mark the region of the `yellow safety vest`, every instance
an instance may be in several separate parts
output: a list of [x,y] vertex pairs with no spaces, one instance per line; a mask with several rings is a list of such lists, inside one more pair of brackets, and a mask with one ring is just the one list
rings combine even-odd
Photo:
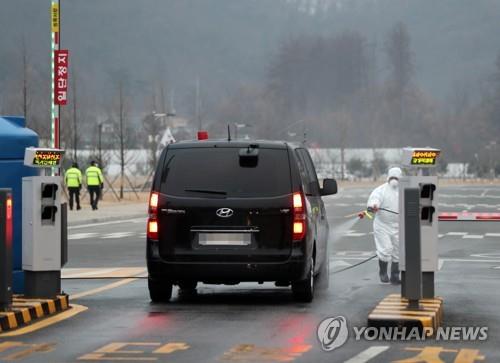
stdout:
[[65,174],[65,182],[68,188],[69,187],[80,187],[82,182],[82,174],[80,170],[77,168],[73,167],[69,169],[68,169]]
[[104,179],[101,171],[99,167],[91,166],[87,168],[85,173],[86,177],[86,184],[89,186],[98,186],[102,184]]

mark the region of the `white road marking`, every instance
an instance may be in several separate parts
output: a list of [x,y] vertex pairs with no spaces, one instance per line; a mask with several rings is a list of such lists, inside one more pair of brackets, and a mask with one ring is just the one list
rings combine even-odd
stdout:
[[468,234],[467,232],[448,232],[447,235],[450,236],[464,236]]
[[350,251],[346,250],[344,251],[339,251],[333,256],[336,257],[344,256],[347,257],[357,257],[362,258],[364,259],[373,255],[375,253],[371,251]]
[[363,351],[357,355],[345,361],[344,363],[365,363],[369,361],[380,354],[389,349],[389,346],[372,346]]
[[451,198],[455,199],[460,198],[462,199],[467,198],[475,198],[480,199],[478,198],[487,199],[500,199],[500,196],[494,195],[483,196],[479,195],[456,194],[441,194],[440,193],[439,198]]
[[117,239],[121,238],[128,237],[134,234],[134,232],[117,232],[113,233],[110,233],[102,236],[99,238],[106,239]]
[[499,263],[500,261],[500,259],[494,260],[484,260],[470,259],[452,258],[443,258],[442,260],[445,262],[462,262],[481,263]]
[[352,206],[360,207],[364,207],[367,205],[364,203],[332,203],[332,206],[337,207],[354,207]]
[[102,238],[106,239],[117,238],[131,237],[132,236],[143,239],[147,237],[145,232],[138,233],[140,232],[118,232],[106,234],[104,233],[99,234],[95,232],[90,232],[88,233],[80,233],[70,234],[68,237],[69,240],[75,240],[95,238]]
[[444,234],[438,234],[438,238],[443,238],[444,236]]
[[489,208],[495,208],[496,206],[497,205],[487,204],[477,204],[476,207]]
[[484,237],[484,235],[465,235],[461,237],[464,239],[483,239]]
[[500,262],[500,253],[498,252],[494,252],[492,253],[486,253],[472,254],[471,257],[480,258],[492,258],[499,259]]
[[68,235],[68,240],[77,240],[82,239],[91,238],[97,235],[97,233],[91,232],[89,233],[79,233]]
[[439,203],[438,205],[441,207],[456,207],[456,206],[455,204]]
[[365,233],[346,233],[345,232],[344,237],[359,237],[364,236],[367,234]]
[[481,197],[484,197],[487,193],[487,192],[490,190],[486,189],[482,192],[484,193],[481,193]]
[[442,269],[445,262],[443,259],[438,259],[438,270],[441,270]]
[[138,223],[143,222],[145,223],[146,218],[136,218],[134,219],[124,220],[95,223],[82,225],[72,226],[68,227],[68,230],[75,229],[87,228],[92,227],[107,225],[115,224]]
[[61,278],[62,278],[85,277],[102,274],[108,274],[114,271],[121,269],[122,268],[110,268],[92,269],[91,271],[81,272],[82,268],[65,268],[63,269],[62,270],[62,274]]
[[488,237],[500,237],[500,233],[486,233],[485,236]]
[[[477,259],[455,258],[442,258],[441,260],[445,262],[459,262],[482,263],[486,263],[490,264],[493,263],[497,264],[500,263],[500,258],[498,259]],[[366,257],[334,257],[334,260],[350,260],[357,261],[366,260]]]
[[62,279],[75,279],[98,278],[104,279],[107,278],[127,278],[147,276],[147,272],[146,268],[142,267],[117,267],[113,268],[66,268],[62,269]]
[[351,264],[342,260],[335,260],[330,262],[330,269],[333,270],[335,268],[341,268],[351,266]]

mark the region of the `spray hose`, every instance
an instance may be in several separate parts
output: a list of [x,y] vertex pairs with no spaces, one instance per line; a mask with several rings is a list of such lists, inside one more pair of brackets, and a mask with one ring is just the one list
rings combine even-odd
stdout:
[[332,272],[332,274],[336,274],[353,268],[357,267],[363,264],[368,262],[377,257],[377,255],[375,254],[370,257],[360,262],[355,264]]
[[400,213],[384,208],[379,208],[375,209],[371,207],[366,208],[368,209],[362,211],[358,213],[358,217],[362,220],[365,216],[370,219],[373,219],[373,215],[379,210],[380,210],[394,214],[398,215]]

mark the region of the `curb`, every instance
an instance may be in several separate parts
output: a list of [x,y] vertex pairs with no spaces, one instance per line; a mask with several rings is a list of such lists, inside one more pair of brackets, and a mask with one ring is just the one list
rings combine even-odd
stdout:
[[139,213],[141,214],[136,214],[121,216],[105,217],[97,218],[93,218],[86,220],[73,221],[69,221],[68,224],[69,227],[82,225],[89,224],[105,222],[114,221],[126,220],[131,219],[145,217],[143,218],[147,218],[147,213]]
[[443,299],[439,297],[431,299],[420,299],[420,309],[407,309],[408,300],[402,297],[398,294],[391,294],[382,300],[373,310],[368,317],[368,326],[377,328],[386,327],[405,327],[410,330],[415,327],[427,336],[432,336],[441,325],[443,321]]
[[69,309],[69,296],[65,294],[66,295],[59,295],[55,298],[51,299],[25,299],[20,295],[14,296],[11,311],[7,312],[0,312],[0,332],[10,331],[29,324],[38,320],[58,313]]
[[440,213],[438,217],[439,221],[500,221],[500,213],[484,213],[474,212],[470,213],[466,212],[444,212]]

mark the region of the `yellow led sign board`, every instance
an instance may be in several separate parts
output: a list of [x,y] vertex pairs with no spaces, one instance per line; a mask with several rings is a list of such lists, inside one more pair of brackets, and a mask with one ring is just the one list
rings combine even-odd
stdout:
[[439,155],[439,151],[431,151],[419,150],[415,150],[412,155],[411,164],[412,165],[434,165],[436,164],[436,160]]
[[432,167],[436,165],[438,158],[440,154],[440,150],[431,148],[403,148],[403,165],[419,167]]
[[64,150],[58,149],[32,148],[26,148],[25,153],[24,164],[27,166],[45,168],[60,167],[64,154]]

